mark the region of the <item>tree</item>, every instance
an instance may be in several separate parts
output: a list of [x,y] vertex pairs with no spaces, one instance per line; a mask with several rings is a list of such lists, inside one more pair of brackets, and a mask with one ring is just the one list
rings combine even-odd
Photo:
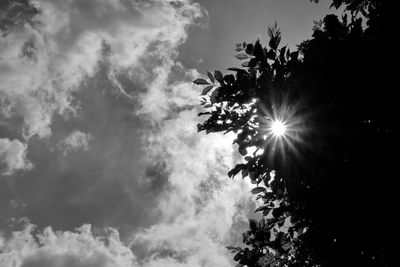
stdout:
[[[207,72],[209,80],[195,79],[194,84],[204,85],[202,105],[205,111],[198,114],[208,116],[204,122],[198,126],[198,131],[215,132],[234,132],[237,137],[234,142],[245,161],[235,166],[227,175],[232,178],[239,173],[252,180],[256,187],[251,191],[265,203],[255,210],[263,215],[262,220],[249,220],[249,231],[243,233],[244,247],[227,247],[235,254],[234,258],[241,266],[395,266],[396,248],[393,243],[398,242],[399,234],[395,226],[399,218],[397,205],[400,194],[400,182],[396,179],[399,123],[396,113],[396,92],[394,82],[399,56],[391,50],[399,24],[394,13],[395,8],[393,1],[371,0],[333,0],[332,7],[344,6],[345,10],[341,19],[334,15],[327,15],[322,22],[315,22],[313,38],[298,45],[298,51],[291,51],[286,47],[279,47],[281,34],[276,24],[268,28],[269,42],[267,47],[260,42],[236,44],[238,60],[246,60],[240,68],[229,68],[234,74],[223,75],[220,71]],[[276,121],[283,123],[287,130],[283,136],[274,135],[270,129]],[[367,23],[363,29],[363,19]]]

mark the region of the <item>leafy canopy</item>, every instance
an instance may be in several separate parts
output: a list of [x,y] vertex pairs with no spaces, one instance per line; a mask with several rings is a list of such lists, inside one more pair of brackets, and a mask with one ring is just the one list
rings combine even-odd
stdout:
[[[399,232],[385,226],[387,221],[396,222],[399,218],[395,212],[400,190],[400,183],[392,177],[396,170],[396,160],[390,153],[400,148],[397,136],[399,125],[395,110],[396,104],[394,81],[397,68],[391,67],[393,62],[398,62],[398,53],[387,55],[380,54],[394,43],[394,35],[399,29],[392,2],[376,0],[334,0],[332,6],[337,8],[344,4],[346,10],[341,19],[334,15],[327,15],[322,21],[315,21],[313,37],[298,46],[298,51],[291,51],[285,46],[280,46],[281,33],[276,24],[267,28],[268,44],[263,46],[259,40],[252,43],[236,43],[237,59],[242,61],[241,67],[228,68],[231,73],[223,75],[221,71],[207,72],[207,79],[198,78],[193,83],[204,86],[201,104],[204,110],[198,116],[206,116],[206,120],[197,126],[199,131],[212,132],[236,133],[235,145],[245,160],[229,171],[228,176],[232,178],[240,173],[243,178],[250,179],[255,186],[252,191],[263,203],[254,211],[261,214],[261,220],[249,220],[249,230],[243,233],[243,247],[228,247],[234,254],[234,260],[241,266],[391,266],[396,254],[390,241],[397,240]],[[285,133],[280,136],[271,134],[271,126],[276,120],[285,123]],[[363,19],[366,23],[363,29]]]

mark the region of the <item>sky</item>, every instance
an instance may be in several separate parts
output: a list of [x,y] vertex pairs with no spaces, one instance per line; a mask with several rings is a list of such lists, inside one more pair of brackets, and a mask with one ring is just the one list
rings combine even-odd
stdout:
[[222,70],[238,64],[233,55],[236,42],[266,41],[266,27],[277,21],[283,33],[283,43],[294,49],[298,43],[311,36],[312,21],[320,19],[329,12],[329,1],[322,1],[316,5],[307,0],[198,0],[39,0],[0,1],[0,267],[82,267],[235,266],[225,246],[239,243],[255,204],[249,193],[251,186],[247,181],[228,179],[226,172],[240,160],[232,144],[233,136],[227,135],[197,133],[200,89],[190,81],[203,75],[208,70]]

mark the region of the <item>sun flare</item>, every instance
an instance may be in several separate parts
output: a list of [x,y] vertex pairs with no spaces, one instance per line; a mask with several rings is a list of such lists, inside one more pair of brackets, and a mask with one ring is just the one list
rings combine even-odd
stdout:
[[277,121],[273,121],[271,125],[271,129],[270,129],[273,135],[277,137],[281,137],[285,135],[286,133],[287,128],[286,124],[282,121],[276,120]]
[[263,140],[263,146],[262,144],[263,153],[268,153],[268,160],[274,161],[278,156],[281,160],[285,160],[293,156],[299,159],[302,157],[302,151],[309,148],[308,144],[304,142],[304,136],[306,136],[309,130],[307,123],[310,114],[305,111],[301,101],[295,100],[289,101],[289,97],[285,96],[272,95],[270,98],[270,103],[259,103],[256,111],[258,115],[254,121],[254,127],[259,129],[259,135]]

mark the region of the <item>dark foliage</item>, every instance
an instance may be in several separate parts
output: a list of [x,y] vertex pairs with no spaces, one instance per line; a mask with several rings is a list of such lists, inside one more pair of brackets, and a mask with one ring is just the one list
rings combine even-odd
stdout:
[[[229,68],[235,74],[208,73],[209,81],[197,79],[196,84],[206,84],[202,104],[206,110],[198,115],[208,115],[208,119],[198,126],[199,131],[214,132],[234,132],[238,136],[234,142],[246,161],[235,166],[228,174],[232,178],[240,172],[244,178],[248,177],[257,186],[251,191],[265,203],[255,210],[264,216],[260,221],[250,220],[249,231],[243,233],[244,247],[228,247],[234,254],[234,260],[241,266],[398,266],[396,254],[400,235],[397,226],[399,221],[400,185],[397,169],[399,147],[399,121],[396,110],[398,102],[395,81],[398,70],[399,55],[393,47],[399,28],[394,1],[368,0],[334,0],[332,6],[337,8],[344,4],[347,11],[340,20],[336,15],[328,15],[320,22],[315,22],[313,37],[299,45],[299,51],[290,52],[286,47],[280,47],[280,32],[276,25],[268,28],[269,42],[265,47],[260,42],[236,44],[237,59],[246,60],[240,68]],[[287,137],[282,140],[267,134],[264,129],[277,110],[294,122]],[[253,154],[249,152],[251,147],[258,149]],[[368,22],[363,30],[362,19]]]

